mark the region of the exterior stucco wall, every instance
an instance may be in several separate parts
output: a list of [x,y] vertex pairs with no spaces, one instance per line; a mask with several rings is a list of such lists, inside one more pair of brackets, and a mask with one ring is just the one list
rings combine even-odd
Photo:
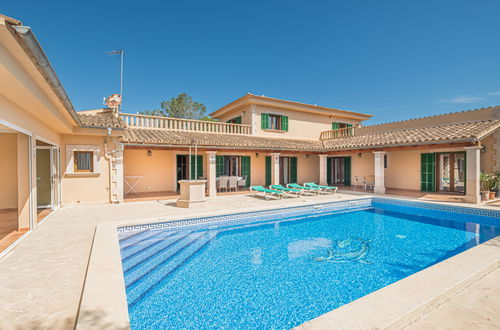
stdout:
[[496,166],[497,166],[496,159],[497,148],[500,146],[494,146],[497,141],[496,136],[497,135],[493,134],[480,141],[484,148],[484,152],[481,152],[480,157],[481,171],[487,173],[491,173],[495,172]]
[[[134,188],[138,192],[159,192],[172,191],[172,183],[175,178],[173,175],[174,159],[172,150],[151,150],[151,156],[147,156],[148,149],[125,149],[124,154],[124,176],[143,176],[143,177]],[[129,188],[125,185],[124,189],[126,192]]]
[[[242,124],[253,125],[253,129],[254,135],[259,136],[280,138],[301,139],[318,140],[321,132],[331,130],[333,122],[338,122],[347,123],[355,125],[359,123],[359,121],[340,118],[333,116],[327,116],[309,113],[259,105],[251,105],[242,108],[220,117],[221,122],[225,122],[233,118],[240,116],[242,117]],[[288,132],[265,130],[261,129],[261,113],[267,113],[288,116]]]
[[[108,162],[104,156],[104,137],[98,136],[72,135],[63,135],[62,139],[61,154],[62,190],[62,204],[87,203],[105,203],[109,202],[109,173]],[[67,147],[71,145],[76,145],[97,146],[100,151],[99,156],[97,160],[99,169],[99,173],[93,174],[82,173],[80,174],[67,172],[68,166],[72,166],[71,161],[67,155]]]
[[[351,120],[319,115],[297,111],[288,110],[261,106],[256,106],[256,112],[255,123],[256,121],[255,135],[267,137],[301,139],[318,140],[321,132],[324,131],[331,130],[333,122],[349,123],[355,125],[360,122],[358,121]],[[261,113],[267,113],[288,116],[288,131],[286,132],[263,130],[261,128]]]
[[17,157],[17,134],[7,133],[0,133],[0,174],[1,172],[0,181],[0,209],[15,209],[18,205],[18,200]]
[[0,122],[4,121],[9,124],[12,124],[27,131],[31,132],[36,139],[40,139],[57,146],[61,144],[61,135],[47,126],[38,119],[30,114],[14,103],[7,99],[4,95],[0,94]]
[[358,154],[350,154],[351,158],[351,184],[354,185],[356,176],[366,178],[369,182],[373,181],[374,171],[374,154],[370,152],[371,153],[361,153],[361,157],[358,156]]

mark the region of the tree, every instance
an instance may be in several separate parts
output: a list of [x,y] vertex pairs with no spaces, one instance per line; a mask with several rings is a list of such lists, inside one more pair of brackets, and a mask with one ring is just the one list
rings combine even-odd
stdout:
[[191,119],[202,120],[206,120],[209,118],[205,116],[206,108],[203,104],[193,101],[191,96],[185,93],[181,93],[176,97],[170,99],[170,100],[161,102],[161,110],[145,110],[140,112],[140,114],[159,116],[164,116],[169,117]]

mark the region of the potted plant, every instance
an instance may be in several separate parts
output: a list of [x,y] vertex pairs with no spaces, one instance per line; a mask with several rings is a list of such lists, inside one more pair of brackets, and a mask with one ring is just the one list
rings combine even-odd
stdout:
[[500,198],[500,192],[499,188],[500,178],[500,172],[495,172],[494,176],[495,176],[496,183],[496,187],[495,189],[496,191],[495,198]]
[[481,196],[482,200],[486,201],[489,200],[490,179],[490,175],[486,173],[481,173],[480,176],[480,184]]
[[489,199],[491,200],[495,199],[495,197],[498,191],[498,176],[495,174],[490,174],[489,177]]

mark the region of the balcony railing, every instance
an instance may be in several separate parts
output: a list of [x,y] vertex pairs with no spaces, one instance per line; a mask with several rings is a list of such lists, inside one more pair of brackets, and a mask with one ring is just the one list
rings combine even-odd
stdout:
[[355,127],[353,126],[354,127],[349,127],[332,130],[326,131],[321,132],[320,136],[320,140],[328,140],[332,139],[341,138],[352,136],[355,134]]
[[155,129],[163,129],[184,131],[208,132],[213,133],[236,134],[247,135],[251,134],[251,126],[247,125],[208,121],[183,119],[168,117],[133,114],[121,113],[120,116],[124,120],[128,127]]

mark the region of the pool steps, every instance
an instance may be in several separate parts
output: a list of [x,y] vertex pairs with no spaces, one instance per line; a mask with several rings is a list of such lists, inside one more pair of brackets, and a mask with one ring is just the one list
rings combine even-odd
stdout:
[[176,232],[165,232],[163,233],[156,231],[136,244],[120,250],[122,258],[122,262],[124,262],[146,250],[151,248],[156,245],[162,243],[165,239],[170,237],[176,234]]
[[[189,243],[189,236],[192,232],[183,232],[181,233],[177,233],[166,238],[162,240],[157,240],[153,242],[147,247],[142,249],[135,254],[127,258],[122,259],[122,263],[124,274],[127,276],[131,275],[134,270],[139,266],[146,264],[148,262],[152,263],[155,260],[152,258],[158,258],[162,256],[162,253],[166,253],[167,256],[175,250],[175,244],[182,240],[188,240]],[[174,250],[170,251],[171,246],[174,246]]]
[[156,253],[144,263],[140,270],[137,274],[125,274],[125,283],[127,294],[128,306],[131,308],[144,297],[152,292],[154,288],[158,286],[162,281],[215,238],[217,233],[213,231],[211,232],[206,232],[190,233],[184,238],[171,245],[170,248],[162,253]]

